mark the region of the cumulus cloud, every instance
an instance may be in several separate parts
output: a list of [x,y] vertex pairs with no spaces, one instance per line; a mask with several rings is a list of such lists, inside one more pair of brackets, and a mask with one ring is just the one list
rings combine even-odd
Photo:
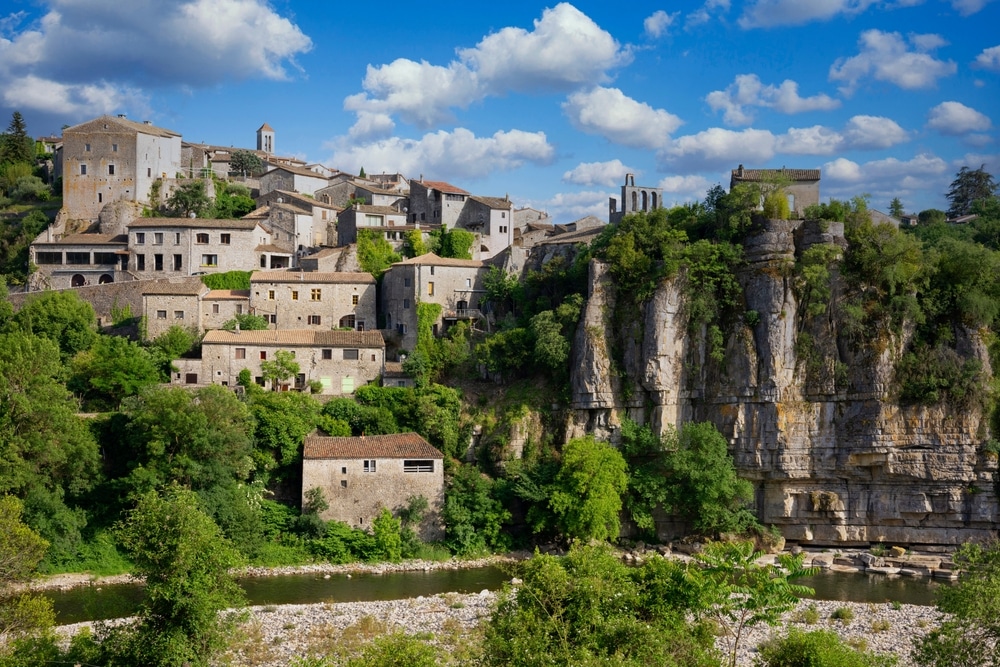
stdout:
[[674,171],[703,171],[707,168],[714,168],[737,163],[764,163],[775,155],[775,136],[770,132],[765,130],[749,129],[734,131],[721,128],[711,128],[696,134],[680,137],[672,141],[657,154],[660,162],[672,165]]
[[874,208],[884,207],[894,197],[899,196],[908,207],[917,210],[933,206],[940,207],[942,197],[936,193],[946,192],[948,184],[953,177],[953,169],[946,161],[932,154],[920,154],[910,159],[887,158],[864,163],[858,163],[845,158],[838,158],[822,165],[824,194],[837,198],[847,198],[863,193],[871,195]]
[[748,5],[737,23],[744,29],[799,25],[814,21],[824,21],[839,15],[854,15],[863,12],[876,3],[876,0],[812,0],[805,2],[798,0],[757,0]]
[[861,79],[870,76],[879,81],[886,81],[904,89],[930,88],[941,78],[954,74],[958,70],[955,62],[936,59],[928,52],[946,43],[936,35],[908,35],[909,45],[899,33],[874,30],[864,30],[859,40],[859,52],[856,56],[838,59],[830,68],[829,80],[844,82],[840,89],[845,94],[852,94]]
[[679,15],[679,12],[669,14],[662,10],[658,10],[645,19],[643,24],[646,36],[654,39],[659,38],[666,34]]
[[840,102],[824,94],[802,98],[798,92],[798,85],[795,81],[785,80],[779,86],[771,85],[764,85],[756,74],[742,74],[736,76],[733,82],[724,90],[711,92],[706,97],[706,101],[714,111],[724,111],[724,121],[731,125],[746,125],[753,122],[753,115],[745,107],[756,107],[771,108],[783,113],[792,114],[810,111],[835,109],[840,106]]
[[727,13],[730,8],[730,0],[706,0],[705,4],[698,9],[687,14],[685,18],[685,29],[689,30],[698,26],[706,23],[712,19],[713,15]]
[[440,178],[479,178],[496,171],[515,169],[529,163],[544,165],[550,163],[554,156],[554,150],[543,132],[527,132],[519,130],[499,131],[489,137],[477,137],[468,129],[458,128],[452,131],[440,131],[426,134],[417,140],[392,137],[364,144],[359,144],[339,139],[325,146],[334,151],[328,162],[344,169],[357,172],[363,165],[369,172],[431,173]]
[[[37,83],[52,94],[30,96],[18,106],[51,113],[82,115],[111,111],[105,94],[119,105],[129,100],[143,99],[143,91],[163,85],[197,87],[214,85],[226,80],[259,77],[278,79],[288,78],[287,66],[296,67],[294,57],[311,49],[312,43],[300,28],[271,9],[264,0],[183,0],[166,4],[152,0],[49,0],[47,12],[37,23],[18,31],[15,26],[8,26],[9,39],[0,39],[0,87],[9,91]],[[103,80],[94,82],[94,72],[103,72]]]
[[611,192],[593,191],[585,191],[570,193],[557,193],[548,199],[540,201],[529,201],[525,205],[541,210],[546,210],[556,222],[563,223],[570,222],[588,216],[594,216],[607,221],[609,199],[613,196]]
[[954,101],[946,101],[932,108],[929,113],[927,127],[946,135],[956,136],[972,132],[983,132],[989,130],[992,125],[990,118],[978,111],[961,103]]
[[884,117],[858,115],[850,118],[841,132],[819,125],[806,128],[791,128],[784,134],[776,137],[776,151],[779,153],[803,155],[828,155],[847,150],[862,150],[887,148],[909,141],[910,135],[894,121]]
[[974,63],[977,67],[993,71],[1000,71],[1000,45],[984,49],[977,57]]
[[504,28],[483,38],[475,47],[457,51],[459,58],[445,65],[438,65],[401,58],[387,64],[369,67],[362,85],[365,91],[347,97],[344,105],[347,110],[399,116],[404,121],[425,129],[452,118],[452,108],[463,108],[490,95],[501,95],[511,92],[565,91],[608,80],[607,71],[631,61],[631,51],[621,47],[613,37],[572,5],[563,3],[545,10],[532,31],[514,27]]
[[993,0],[951,0],[952,7],[962,16],[968,16],[977,13]]
[[783,135],[777,136],[775,146],[777,152],[795,155],[830,155],[841,149],[844,143],[844,138],[842,134],[830,128],[818,125],[807,128],[791,128]]
[[562,106],[564,112],[575,127],[583,132],[603,136],[614,143],[634,147],[655,148],[663,146],[669,141],[669,137],[682,123],[680,118],[662,109],[655,109],[647,104],[634,100],[615,88],[597,87],[572,94]]
[[[706,193],[714,183],[702,175],[676,175],[664,177],[657,186],[664,191],[664,205],[670,206],[685,202],[704,200]],[[665,193],[669,193],[673,197],[667,197]]]
[[148,96],[138,89],[126,86],[120,86],[107,82],[100,82],[85,84],[66,84],[29,75],[12,80],[3,88],[2,99],[5,106],[39,110],[70,118],[113,113],[122,109],[127,109],[143,117],[150,116],[150,106]]
[[626,173],[639,173],[634,169],[627,166],[617,159],[603,162],[582,163],[573,169],[564,173],[562,177],[563,182],[589,187],[598,186],[610,187],[622,183]]
[[909,134],[893,120],[884,117],[865,115],[858,115],[851,118],[846,125],[844,132],[846,148],[857,149],[879,149],[886,148],[909,141]]

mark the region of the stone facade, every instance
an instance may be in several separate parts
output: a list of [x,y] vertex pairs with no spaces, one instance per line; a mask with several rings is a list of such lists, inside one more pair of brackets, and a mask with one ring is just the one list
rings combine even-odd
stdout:
[[261,362],[275,359],[276,352],[280,350],[293,352],[300,368],[299,375],[281,389],[306,389],[311,381],[320,382],[322,395],[350,395],[358,387],[377,380],[383,372],[385,343],[380,332],[282,330],[228,332],[224,330],[207,331],[202,343],[201,373],[196,377],[175,378],[175,382],[190,384],[220,384],[226,386],[235,386],[241,369],[247,368],[258,383],[263,383]]
[[[29,276],[29,285],[31,290],[50,289],[60,289],[117,282],[132,279],[128,272],[127,236],[123,235],[89,234],[72,234],[53,241],[37,240],[29,247],[29,261],[39,269]],[[46,237],[44,232],[38,239]]]
[[802,218],[807,207],[819,204],[819,185],[821,177],[820,169],[744,169],[742,164],[736,169],[732,170],[731,177],[730,190],[737,185],[747,183],[768,184],[781,183],[788,200],[791,217]]
[[166,332],[170,327],[175,325],[201,332],[206,328],[203,323],[201,303],[202,299],[210,290],[197,278],[192,278],[177,282],[152,281],[143,288],[143,309],[141,314],[145,318],[147,339],[154,339]]
[[103,206],[124,199],[149,204],[151,187],[157,179],[173,178],[181,168],[181,135],[149,124],[130,121],[123,117],[102,116],[96,119],[64,129],[61,155],[63,182],[63,209],[69,218],[96,222]]
[[328,185],[328,180],[325,176],[301,167],[283,166],[277,166],[260,177],[260,196],[275,190],[283,190],[312,195],[318,190]]
[[422,496],[428,501],[428,512],[417,532],[424,541],[435,541],[444,538],[444,528],[441,516],[444,499],[443,455],[416,433],[402,434],[359,437],[336,437],[308,436],[304,444],[302,477],[303,501],[309,489],[320,488],[330,507],[320,515],[322,519],[340,521],[356,528],[370,530],[373,521],[384,507],[395,513],[407,506],[409,497]]
[[266,317],[275,329],[291,329],[329,330],[339,328],[350,328],[363,331],[377,328],[376,306],[377,294],[375,279],[368,273],[317,273],[298,271],[258,271],[251,276],[250,304],[253,313]]
[[192,218],[140,218],[129,225],[129,271],[139,279],[187,276],[198,273],[209,273],[251,269],[259,265],[262,252],[258,247],[270,245],[271,239],[270,232],[256,219],[224,220]]
[[445,182],[431,181],[422,180],[410,180],[410,196],[409,219],[410,223],[430,223],[446,225],[450,228],[454,228],[464,208],[470,193]]
[[486,261],[513,244],[515,227],[512,218],[512,205],[509,199],[492,197],[470,196],[456,222],[456,226],[476,234],[476,239],[472,249],[472,258]]
[[662,196],[662,189],[648,186],[635,186],[634,174],[626,174],[625,182],[621,187],[621,206],[619,211],[618,203],[613,197],[609,199],[609,223],[614,224],[618,222],[627,214],[639,212],[648,212],[663,207]]
[[[276,244],[287,242],[288,247],[300,253],[306,246],[315,247],[334,243],[335,238],[329,238],[329,228],[336,224],[337,216],[341,209],[294,192],[279,190],[274,190],[256,199],[258,206],[269,206],[271,213],[268,217],[269,225],[275,233],[282,232],[289,234],[289,238],[275,239]],[[295,215],[293,226],[288,224],[285,219],[276,217],[273,213],[277,208]]]
[[250,290],[212,290],[201,296],[201,326],[204,330],[219,329],[227,322],[237,316],[250,312]]
[[417,341],[417,305],[421,303],[439,304],[442,308],[440,315],[432,325],[435,335],[441,334],[448,325],[460,320],[478,321],[484,316],[479,308],[485,293],[481,282],[487,269],[483,261],[442,258],[430,253],[394,264],[383,275],[382,293],[385,318],[385,329],[395,331],[401,341],[401,349],[413,350]]
[[357,230],[362,228],[374,229],[387,235],[387,239],[398,249],[402,244],[404,231],[418,228],[414,225],[407,225],[407,214],[390,207],[355,204],[339,213],[337,224],[337,245],[344,246],[357,242]]

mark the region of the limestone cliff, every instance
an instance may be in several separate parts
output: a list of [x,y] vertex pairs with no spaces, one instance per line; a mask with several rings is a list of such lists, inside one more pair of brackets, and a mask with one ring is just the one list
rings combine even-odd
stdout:
[[[613,438],[624,415],[660,430],[691,420],[714,422],[727,439],[741,475],[755,482],[759,519],[779,527],[788,540],[819,545],[846,545],[881,542],[896,544],[955,544],[995,534],[1000,522],[995,486],[998,459],[982,447],[989,437],[988,417],[979,409],[900,405],[894,383],[894,367],[912,332],[878,336],[864,345],[846,345],[833,315],[809,316],[800,312],[790,270],[803,251],[815,243],[846,244],[840,223],[772,221],[744,242],[745,264],[739,276],[747,311],[756,315],[728,328],[723,362],[713,361],[690,330],[684,299],[684,273],[662,282],[630,328],[612,325],[615,288],[605,266],[595,260],[591,266],[590,292],[576,336],[571,367],[572,398],[566,436],[593,433]],[[959,353],[977,358],[989,369],[986,346],[976,331],[960,331]],[[835,300],[842,288],[835,275],[832,285]]]

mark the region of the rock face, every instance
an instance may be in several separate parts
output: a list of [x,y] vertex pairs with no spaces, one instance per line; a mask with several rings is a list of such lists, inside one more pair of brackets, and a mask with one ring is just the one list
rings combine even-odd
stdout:
[[[978,409],[958,410],[945,406],[901,406],[894,396],[894,368],[912,330],[855,348],[838,340],[836,319],[828,313],[817,317],[800,313],[793,285],[794,258],[816,242],[845,246],[842,224],[770,220],[763,230],[745,241],[745,266],[740,275],[747,310],[757,314],[727,331],[724,361],[715,363],[690,331],[684,305],[684,275],[662,282],[630,330],[611,321],[616,295],[606,267],[595,261],[591,268],[590,293],[575,340],[571,370],[572,401],[566,437],[587,433],[614,438],[624,416],[649,424],[659,432],[690,420],[714,422],[729,442],[739,473],[755,484],[758,515],[763,523],[777,525],[789,541],[815,545],[912,544],[953,544],[996,535],[1000,520],[994,480],[1000,479],[996,456],[983,451],[989,436],[988,416]],[[959,354],[977,358],[989,369],[987,348],[976,331],[961,331],[957,337]],[[833,299],[842,287],[834,275]]]

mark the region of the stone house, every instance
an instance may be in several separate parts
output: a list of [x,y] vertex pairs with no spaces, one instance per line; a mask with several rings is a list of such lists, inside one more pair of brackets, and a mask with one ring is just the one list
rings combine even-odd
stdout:
[[189,370],[180,377],[174,376],[171,382],[183,384],[220,384],[224,386],[235,386],[241,369],[247,368],[258,384],[264,384],[261,363],[275,358],[278,351],[291,351],[299,368],[299,374],[280,389],[307,389],[310,382],[317,381],[322,388],[320,393],[324,395],[348,395],[353,393],[356,387],[378,380],[383,372],[385,357],[385,343],[380,331],[301,330],[238,331],[214,330],[208,331],[202,341],[202,352],[199,375]]
[[29,248],[29,261],[38,269],[29,276],[30,290],[55,289],[120,282],[132,279],[128,272],[127,235],[91,234],[69,234],[57,240],[45,240],[49,235],[44,231]]
[[[333,240],[329,235],[329,230],[335,228],[337,217],[341,209],[316,199],[294,192],[282,190],[275,190],[257,198],[258,207],[269,206],[271,211],[280,206],[296,215],[294,228],[287,229],[293,236],[296,242],[289,247],[300,245],[315,247],[331,244]],[[274,231],[286,231],[287,225],[281,224],[285,221],[269,216],[270,225]],[[303,216],[311,217],[311,221],[304,220]]]
[[515,227],[512,223],[512,205],[508,198],[469,196],[454,226],[472,232],[477,236],[472,251],[473,258],[485,260],[490,259],[513,243]]
[[426,181],[422,179],[410,181],[410,194],[409,221],[413,223],[430,223],[446,225],[450,228],[454,228],[465,206],[466,201],[472,194],[446,182],[432,181]]
[[546,212],[528,207],[512,210],[512,217],[515,228],[522,228],[530,223],[552,224],[550,217]]
[[313,195],[317,201],[341,209],[347,208],[351,200],[356,198],[356,191],[359,183],[365,183],[353,175],[341,172],[329,178],[326,186],[316,190]]
[[293,191],[302,194],[312,195],[318,190],[325,187],[329,184],[328,179],[323,175],[302,167],[296,167],[285,165],[279,165],[263,174],[260,178],[260,195],[262,196],[272,191],[277,190]]
[[331,437],[312,435],[305,438],[302,473],[303,500],[310,489],[320,488],[330,508],[319,515],[324,519],[340,521],[356,528],[369,529],[383,507],[395,512],[407,506],[409,497],[422,496],[428,501],[429,510],[418,530],[420,538],[427,541],[441,540],[445,534],[441,516],[444,500],[443,454],[416,433],[399,434],[355,437]]
[[375,280],[370,273],[280,271],[258,271],[251,275],[250,305],[252,312],[265,317],[274,328],[281,330],[295,329],[322,330],[345,328],[363,331],[377,328],[376,306],[377,292]]
[[614,197],[609,198],[609,223],[614,224],[620,221],[625,215],[638,212],[648,212],[663,207],[662,196],[662,189],[648,186],[635,186],[633,174],[626,174],[625,182],[621,187],[621,209],[618,211],[618,203]]
[[203,273],[236,270],[251,270],[267,259],[263,251],[271,242],[271,232],[259,220],[251,219],[228,220],[193,218],[139,218],[128,225],[129,271],[139,279],[175,277]]
[[141,314],[145,321],[145,336],[151,340],[158,337],[175,325],[201,332],[204,328],[201,319],[202,310],[201,305],[203,297],[211,290],[201,282],[200,278],[195,277],[177,281],[155,280],[146,282],[142,287],[143,306]]
[[403,175],[398,173],[388,174],[383,173],[381,174],[375,174],[367,175],[366,178],[380,187],[385,190],[393,191],[405,196],[409,195],[409,180]]
[[148,122],[139,123],[121,116],[104,116],[64,129],[61,154],[63,185],[63,211],[68,219],[96,222],[101,211],[108,203],[124,200],[147,204],[151,202],[150,192],[156,179],[174,178],[181,169],[181,134],[157,127]]
[[425,302],[442,306],[440,314],[432,324],[432,331],[438,336],[448,326],[462,320],[476,322],[484,317],[479,305],[485,293],[481,282],[488,269],[482,260],[465,260],[437,257],[432,252],[391,265],[383,275],[382,290],[382,305],[385,315],[385,330],[394,330],[401,340],[401,349],[414,350],[417,340],[417,305]]
[[370,182],[357,180],[355,183],[354,199],[363,199],[369,206],[388,207],[402,212],[408,205],[408,197],[395,190],[383,188]]
[[741,163],[738,168],[731,171],[730,192],[736,185],[752,183],[767,185],[777,183],[783,183],[783,189],[788,199],[789,209],[793,218],[800,218],[804,216],[804,210],[810,206],[819,205],[819,185],[822,172],[818,169],[745,169]]
[[357,242],[357,232],[359,228],[368,228],[389,233],[388,240],[397,242],[396,247],[400,247],[402,240],[402,234],[405,229],[416,229],[414,225],[407,226],[407,214],[390,207],[355,204],[340,212],[337,222],[337,245],[342,246]]

